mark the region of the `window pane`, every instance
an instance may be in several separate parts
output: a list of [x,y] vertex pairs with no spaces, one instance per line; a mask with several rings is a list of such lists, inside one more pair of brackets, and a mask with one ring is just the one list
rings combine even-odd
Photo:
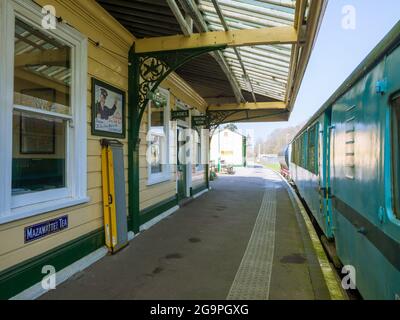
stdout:
[[66,187],[65,176],[66,122],[45,116],[26,113],[15,111],[13,117],[13,144],[12,177],[12,194],[15,195],[48,190]]
[[152,101],[151,106],[151,127],[154,128],[163,128],[164,126],[164,108],[162,107],[156,107],[154,103]]
[[295,140],[292,144],[291,158],[291,162],[294,163],[295,163],[296,146]]
[[151,145],[151,173],[153,174],[162,172],[161,155],[162,154],[161,145],[161,137],[157,136],[152,136]]
[[15,29],[15,48],[14,79],[14,104],[31,107],[38,109],[65,114],[70,114],[70,87],[72,78],[71,65],[71,48],[54,39],[40,30],[34,28],[17,18]]
[[203,163],[202,162],[202,156],[201,152],[202,146],[201,148],[201,143],[198,143],[197,146],[197,165],[198,167],[202,167]]
[[305,144],[306,134],[303,134],[300,139],[300,166],[303,168],[307,167],[306,166],[306,157]]
[[393,191],[394,193],[395,213],[398,219],[400,219],[400,99],[397,99],[394,104],[393,130],[393,160],[394,186]]
[[200,127],[199,130],[193,130],[194,149],[193,152],[194,159],[197,170],[201,170],[202,168],[203,163],[202,162],[202,151],[201,138],[200,133],[202,129]]
[[311,172],[316,174],[316,129],[316,125],[315,125],[310,129],[309,133],[308,142],[308,170]]

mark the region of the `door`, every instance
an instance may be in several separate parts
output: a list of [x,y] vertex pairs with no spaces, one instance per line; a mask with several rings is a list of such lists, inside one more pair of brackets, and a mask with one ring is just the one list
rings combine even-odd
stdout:
[[325,222],[326,228],[325,232],[326,236],[330,239],[334,237],[333,229],[332,212],[332,197],[331,174],[331,168],[332,170],[331,161],[331,155],[334,150],[334,128],[332,125],[332,109],[330,108],[325,111],[324,135],[323,150],[322,154],[323,158],[323,174],[324,206]]
[[187,140],[184,127],[178,127],[177,132],[177,183],[178,201],[181,201],[187,198],[187,187],[186,183],[187,179],[187,168],[188,168],[186,160],[187,158]]

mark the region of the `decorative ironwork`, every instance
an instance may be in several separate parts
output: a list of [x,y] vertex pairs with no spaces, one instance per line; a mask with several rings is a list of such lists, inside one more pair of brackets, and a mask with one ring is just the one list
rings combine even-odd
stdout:
[[208,128],[210,131],[211,136],[215,131],[221,124],[225,123],[228,118],[240,112],[243,112],[243,110],[222,110],[220,111],[209,111],[207,112],[208,122]]
[[139,152],[140,138],[139,140],[140,125],[149,100],[156,91],[158,87],[168,75],[192,59],[203,54],[214,51],[223,49],[223,46],[215,46],[196,49],[140,54],[136,54],[133,46],[129,56],[129,136],[129,158],[129,207],[130,211],[129,220],[129,229],[135,232],[139,231],[140,221],[139,210],[139,170]]
[[207,111],[208,125],[207,127],[210,131],[211,137],[221,124],[232,122],[233,121],[229,120],[230,117],[239,113],[245,113],[245,117],[236,118],[233,122],[248,121],[253,119],[273,117],[287,113],[287,110],[277,112],[273,112],[266,114],[254,116],[253,117],[249,115],[249,110],[226,110],[216,111]]
[[143,105],[144,102],[149,98],[149,94],[151,91],[152,87],[157,81],[159,79],[170,70],[166,63],[154,57],[139,57],[139,74],[140,78],[139,83],[139,105]]
[[133,49],[130,55],[130,60],[132,72],[130,75],[131,85],[129,89],[133,92],[131,97],[134,104],[133,107],[136,108],[135,117],[131,120],[135,121],[135,127],[138,133],[138,129],[145,110],[148,104],[151,94],[155,92],[163,80],[172,72],[176,70],[187,62],[194,58],[203,54],[222,49],[224,47],[208,47],[197,49],[172,51],[151,53],[139,54],[135,54]]

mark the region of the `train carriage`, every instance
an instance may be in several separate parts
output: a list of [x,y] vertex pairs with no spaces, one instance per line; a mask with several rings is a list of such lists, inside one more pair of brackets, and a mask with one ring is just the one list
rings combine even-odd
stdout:
[[290,146],[290,174],[300,193],[327,238],[335,243],[338,256],[343,264],[353,266],[356,272],[356,285],[362,296],[367,299],[400,299],[400,157],[399,153],[400,101],[400,22],[394,28],[312,118],[294,139]]

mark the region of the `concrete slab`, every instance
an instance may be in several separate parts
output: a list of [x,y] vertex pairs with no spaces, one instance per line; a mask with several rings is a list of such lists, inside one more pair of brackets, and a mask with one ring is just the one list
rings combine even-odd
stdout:
[[316,261],[307,238],[297,220],[296,212],[284,186],[277,176],[264,169],[241,169],[233,176],[220,176],[212,185],[212,190],[186,205],[171,216],[136,237],[126,249],[114,256],[107,256],[46,295],[41,299],[178,299],[182,300],[217,299],[223,300],[227,298],[244,256],[258,216],[265,192],[272,187],[276,192],[276,215],[275,246],[269,295],[269,299],[328,299],[329,295],[320,270],[316,266]]

